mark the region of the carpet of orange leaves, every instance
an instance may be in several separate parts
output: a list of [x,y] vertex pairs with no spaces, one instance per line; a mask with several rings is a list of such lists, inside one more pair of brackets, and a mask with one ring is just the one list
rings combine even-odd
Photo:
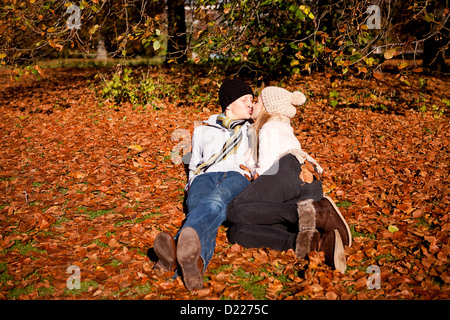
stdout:
[[[215,254],[205,274],[204,289],[188,292],[181,281],[155,271],[153,261],[146,255],[159,231],[175,233],[182,224],[185,173],[182,165],[175,165],[171,160],[171,152],[179,142],[171,137],[176,128],[193,132],[194,122],[204,120],[218,109],[215,100],[202,105],[169,98],[158,100],[154,109],[124,103],[115,107],[101,101],[92,88],[102,86],[93,69],[46,69],[40,81],[25,78],[14,83],[3,73],[0,80],[0,299],[346,299],[448,299],[450,295],[449,257],[450,253],[449,124],[448,111],[438,117],[432,111],[420,112],[418,102],[443,108],[443,98],[448,99],[448,79],[428,77],[427,88],[423,90],[418,75],[410,79],[410,87],[389,74],[380,80],[336,79],[320,74],[295,78],[283,84],[286,88],[302,90],[308,96],[308,102],[293,121],[295,132],[304,149],[314,156],[324,169],[324,189],[341,208],[353,231],[354,245],[346,250],[348,269],[344,275],[325,266],[321,253],[310,253],[308,259],[297,259],[293,251],[279,252],[265,248],[248,249],[227,242],[225,226],[219,229]],[[155,70],[177,85],[184,86],[189,75],[182,71]],[[67,268],[73,264],[80,268],[80,289],[69,289]],[[331,108],[329,92],[334,89],[339,93],[339,105]],[[206,78],[198,78],[210,91],[218,88]],[[379,274],[367,273],[368,266],[378,266]],[[368,283],[375,283],[379,275],[380,285],[370,290]]]

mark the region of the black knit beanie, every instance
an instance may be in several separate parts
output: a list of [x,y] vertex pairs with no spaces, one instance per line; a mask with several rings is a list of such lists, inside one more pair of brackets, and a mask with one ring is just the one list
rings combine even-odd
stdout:
[[232,103],[239,98],[245,95],[249,94],[253,95],[253,91],[248,84],[238,79],[228,79],[224,81],[219,90],[219,101],[222,108],[222,112],[225,112],[225,109]]

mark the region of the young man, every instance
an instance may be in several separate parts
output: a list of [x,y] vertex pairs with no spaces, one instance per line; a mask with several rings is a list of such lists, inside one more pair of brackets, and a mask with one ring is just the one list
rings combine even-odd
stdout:
[[192,141],[192,153],[189,168],[189,178],[187,186],[187,214],[185,223],[174,238],[169,234],[164,232],[158,235],[154,242],[154,250],[159,259],[156,267],[164,270],[177,271],[177,261],[185,284],[188,290],[199,289],[203,287],[203,273],[212,257],[215,247],[215,241],[218,228],[226,219],[227,204],[248,185],[249,181],[244,176],[247,172],[240,168],[240,164],[244,163],[244,155],[250,146],[247,131],[250,125],[247,121],[251,118],[253,103],[253,93],[250,87],[241,80],[230,79],[224,81],[219,91],[219,101],[222,108],[222,114],[211,116],[204,125],[195,129]]

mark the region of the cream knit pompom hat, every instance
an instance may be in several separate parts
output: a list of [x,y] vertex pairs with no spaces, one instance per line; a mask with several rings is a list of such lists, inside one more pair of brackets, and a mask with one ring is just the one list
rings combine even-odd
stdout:
[[283,88],[270,86],[263,89],[261,93],[262,102],[266,110],[270,114],[280,114],[289,118],[293,118],[296,113],[296,107],[294,106],[299,106],[305,103],[306,99],[305,95],[299,91],[291,92]]

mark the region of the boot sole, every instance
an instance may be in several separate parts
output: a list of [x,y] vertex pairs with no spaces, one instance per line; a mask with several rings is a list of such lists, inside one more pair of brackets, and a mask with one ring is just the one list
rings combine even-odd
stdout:
[[156,267],[165,271],[174,271],[176,268],[175,245],[174,241],[171,235],[167,233],[163,232],[158,235],[155,240],[153,246],[155,252],[159,259],[156,265]]
[[199,238],[196,231],[190,227],[185,227],[181,232],[178,238],[177,247],[177,259],[181,269],[183,278],[185,285],[188,290],[200,289],[203,288],[203,279],[202,270],[199,269],[198,262],[200,258],[201,246]]
[[333,257],[334,265],[335,269],[341,272],[341,273],[345,273],[346,268],[347,268],[345,255],[344,246],[341,237],[339,233],[336,229],[333,230],[335,239],[335,241]]
[[331,204],[335,210],[338,214],[341,220],[344,224],[346,228],[348,237],[349,238],[349,242],[348,246],[351,247],[352,243],[352,237],[350,229],[344,217],[332,199],[328,196],[324,196],[324,198],[328,199],[328,200]]

